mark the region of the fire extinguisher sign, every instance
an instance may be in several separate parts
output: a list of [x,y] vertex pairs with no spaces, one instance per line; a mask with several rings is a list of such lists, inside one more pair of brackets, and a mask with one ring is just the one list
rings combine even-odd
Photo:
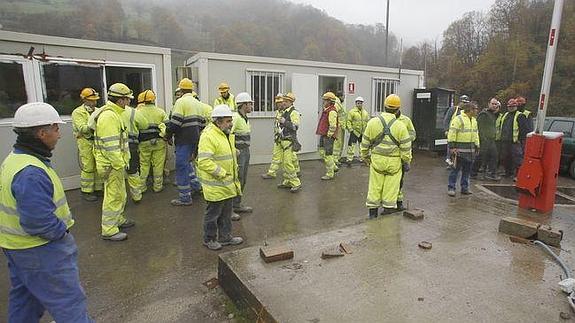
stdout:
[[355,94],[355,82],[348,82],[348,94]]

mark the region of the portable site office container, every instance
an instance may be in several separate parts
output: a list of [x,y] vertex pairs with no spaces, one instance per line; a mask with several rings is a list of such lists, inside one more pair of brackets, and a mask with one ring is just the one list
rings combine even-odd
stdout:
[[72,127],[70,115],[73,109],[81,104],[79,94],[83,87],[93,87],[101,94],[100,106],[106,99],[106,88],[116,82],[122,82],[128,85],[136,94],[145,89],[153,89],[157,95],[157,105],[172,108],[172,83],[171,50],[163,48],[84,40],[31,34],[0,31],[0,139],[0,158],[4,159],[11,150],[15,139],[11,124],[15,110],[21,105],[27,102],[43,101],[51,104],[58,110],[66,124],[61,127],[61,138],[56,148],[53,159],[53,165],[60,176],[66,189],[78,188],[80,171],[76,143],[72,133]]
[[245,91],[251,94],[254,101],[254,111],[250,114],[252,131],[251,163],[269,163],[273,146],[273,131],[274,115],[273,98],[277,93],[293,92],[296,97],[295,106],[302,115],[302,123],[298,132],[298,138],[302,145],[300,159],[316,159],[318,138],[315,133],[321,106],[321,95],[328,90],[340,91],[346,95],[345,104],[346,109],[352,109],[356,96],[361,96],[365,99],[364,106],[373,115],[383,111],[383,101],[388,94],[394,93],[400,95],[402,102],[402,112],[411,117],[414,89],[423,87],[424,76],[423,71],[403,70],[392,68],[285,59],[209,53],[200,52],[187,60],[186,65],[191,67],[193,80],[197,83],[198,93],[202,101],[212,104],[219,94],[217,90],[218,84],[225,81],[231,86],[230,92],[234,94]]

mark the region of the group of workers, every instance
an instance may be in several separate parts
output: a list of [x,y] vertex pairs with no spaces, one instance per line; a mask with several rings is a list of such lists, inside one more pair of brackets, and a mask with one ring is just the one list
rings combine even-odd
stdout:
[[525,98],[520,96],[507,100],[507,111],[501,111],[501,103],[495,98],[491,98],[486,109],[481,110],[476,103],[471,101],[467,95],[462,95],[459,99],[459,104],[448,109],[444,118],[444,127],[448,140],[447,157],[446,161],[450,170],[448,182],[448,196],[456,197],[456,183],[460,172],[461,173],[460,184],[461,194],[466,195],[472,194],[469,188],[469,179],[477,177],[479,172],[483,171],[483,179],[495,181],[501,180],[498,167],[503,166],[503,173],[505,177],[516,179],[517,172],[523,160],[523,156],[527,134],[533,131],[533,114],[525,108],[526,104]]
[[[127,239],[126,229],[134,226],[136,222],[127,218],[124,211],[128,197],[126,179],[130,198],[137,204],[150,183],[154,192],[163,191],[167,145],[175,145],[177,198],[170,202],[175,206],[191,206],[194,182],[198,181],[207,204],[203,223],[203,244],[211,250],[220,250],[223,246],[242,244],[243,238],[232,235],[232,220],[240,220],[240,213],[251,213],[253,208],[242,204],[242,193],[245,188],[250,158],[251,130],[248,114],[252,111],[254,102],[246,91],[233,96],[224,82],[218,88],[220,95],[211,106],[200,101],[191,80],[184,78],[179,83],[174,106],[169,115],[156,104],[156,94],[150,89],[138,94],[136,108],[129,106],[134,97],[133,91],[123,83],[112,84],[107,91],[107,103],[98,108],[99,92],[89,87],[80,92],[82,104],[72,112],[73,130],[77,143],[81,173],[81,195],[88,202],[98,201],[103,195],[102,206],[101,237],[105,240],[120,241]],[[80,285],[77,261],[77,247],[69,229],[74,223],[61,181],[49,162],[60,136],[59,125],[64,123],[54,107],[46,103],[37,102],[23,105],[16,112],[13,124],[17,139],[13,150],[2,164],[0,172],[0,246],[8,260],[11,282],[9,313],[9,322],[38,322],[46,309],[57,322],[93,322],[86,312],[86,297]],[[354,108],[346,112],[341,99],[331,91],[322,95],[323,105],[316,132],[320,137],[320,154],[327,170],[321,180],[332,180],[337,172],[346,130],[349,131],[348,152],[344,161],[350,166],[358,147],[360,160],[370,166],[369,189],[366,205],[369,210],[369,218],[403,209],[401,186],[411,161],[411,143],[415,138],[415,131],[410,120],[400,112],[400,97],[392,94],[385,99],[385,112],[370,120],[369,114],[363,107],[363,97],[356,97]],[[283,181],[277,186],[295,192],[301,191],[300,168],[297,153],[301,148],[297,136],[301,116],[294,106],[295,94],[289,93],[275,96],[276,112],[272,164],[263,178],[276,178],[278,169],[283,168]]]

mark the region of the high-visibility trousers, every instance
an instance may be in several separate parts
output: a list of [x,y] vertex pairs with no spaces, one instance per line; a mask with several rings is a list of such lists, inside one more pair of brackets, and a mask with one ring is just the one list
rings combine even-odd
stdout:
[[336,166],[335,162],[336,160],[334,154],[333,156],[334,150],[334,139],[326,136],[320,136],[319,152],[319,156],[323,159],[326,169],[326,176],[330,177],[334,177],[335,175]]
[[355,156],[357,151],[359,152],[362,139],[362,135],[358,136],[360,137],[356,136],[352,131],[348,139],[347,158],[348,163],[349,162],[353,161],[353,159]]
[[282,164],[283,158],[283,148],[282,148],[280,143],[278,142],[274,142],[274,144],[272,154],[272,158],[270,166],[268,170],[267,174],[274,177],[277,175],[277,172]]
[[369,208],[377,208],[381,206],[385,208],[396,208],[397,206],[396,202],[398,197],[401,178],[401,157],[394,157],[378,156],[375,164],[373,157],[370,167],[368,190],[366,205]]
[[93,152],[93,142],[82,138],[77,140],[78,154],[79,163],[80,169],[80,177],[81,193],[92,193],[99,188],[101,190],[102,183],[101,182],[96,185],[97,176],[96,175],[96,165],[95,158]]
[[125,173],[124,169],[113,169],[110,167],[102,168],[97,166],[98,175],[104,180],[104,196],[102,206],[102,235],[107,236],[113,235],[119,232],[119,226],[125,222],[124,211],[127,197],[125,179]]
[[281,157],[283,168],[283,184],[290,187],[297,187],[301,185],[301,182],[297,174],[297,158],[295,153],[292,148],[292,142],[287,140],[282,140],[279,145],[282,150],[282,157]]
[[166,143],[161,139],[157,138],[150,140],[141,142],[139,147],[140,161],[140,181],[142,185],[141,191],[144,192],[147,190],[147,179],[152,169],[153,187],[154,192],[160,192],[163,188],[163,173],[166,157]]
[[333,147],[333,153],[334,159],[336,163],[339,163],[339,159],[341,156],[345,139],[345,130],[339,128],[337,134]]

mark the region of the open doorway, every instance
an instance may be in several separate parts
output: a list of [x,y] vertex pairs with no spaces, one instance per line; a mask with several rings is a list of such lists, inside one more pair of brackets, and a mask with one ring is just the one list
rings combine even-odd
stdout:
[[321,98],[324,93],[330,91],[337,95],[338,97],[343,97],[344,99],[342,102],[343,106],[345,106],[345,100],[344,94],[345,96],[344,88],[345,80],[345,76],[337,76],[319,75],[319,83],[318,90],[319,88],[318,101],[318,113],[321,113],[322,107],[322,102]]

